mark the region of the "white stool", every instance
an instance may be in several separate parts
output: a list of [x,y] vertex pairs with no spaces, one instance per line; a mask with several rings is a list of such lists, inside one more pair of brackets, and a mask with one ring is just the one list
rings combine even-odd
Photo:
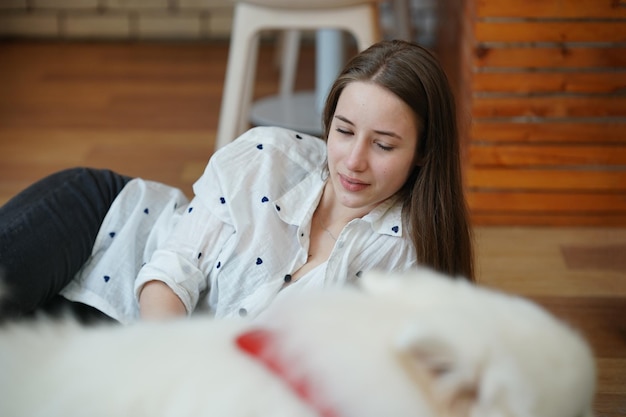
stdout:
[[247,128],[254,86],[253,84],[256,68],[259,35],[261,31],[269,29],[300,30],[336,29],[343,30],[353,35],[359,50],[363,50],[381,39],[377,0],[321,0],[315,1],[281,0],[249,0],[236,2],[225,82],[216,141],[216,149],[225,145],[243,133]]
[[283,47],[279,49],[281,78],[278,95],[266,96],[252,103],[250,110],[249,121],[254,125],[262,125],[281,126],[316,136],[322,136],[321,116],[327,95],[329,90],[345,63],[345,45],[343,33],[335,29],[318,29],[316,33],[315,90],[294,92],[294,88],[299,52],[300,30],[289,30],[282,33]]

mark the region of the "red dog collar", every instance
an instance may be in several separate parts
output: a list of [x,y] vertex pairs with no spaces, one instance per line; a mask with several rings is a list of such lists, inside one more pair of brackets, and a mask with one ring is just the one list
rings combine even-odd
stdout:
[[275,338],[271,331],[259,329],[255,329],[242,334],[236,339],[236,344],[240,349],[261,362],[272,372],[281,379],[287,383],[300,398],[318,412],[321,417],[339,417],[335,411],[319,403],[313,398],[310,385],[305,378],[296,378],[288,373],[286,369],[275,356],[268,353],[268,349],[275,342]]

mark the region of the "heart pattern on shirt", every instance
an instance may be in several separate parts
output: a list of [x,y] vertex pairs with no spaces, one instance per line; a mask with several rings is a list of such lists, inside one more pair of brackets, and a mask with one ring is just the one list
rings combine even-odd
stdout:
[[104,275],[103,278],[105,283],[108,283],[110,279],[110,276],[106,275]]
[[399,227],[398,226],[394,226],[393,225],[392,230],[394,233],[398,233],[399,229]]
[[258,258],[257,257],[256,262],[257,265],[261,265],[263,262],[264,261],[260,258]]
[[258,148],[256,149],[262,150],[263,149],[263,145],[262,144],[258,144],[256,147]]
[[265,203],[269,201],[268,197],[264,196],[261,200],[262,203]]

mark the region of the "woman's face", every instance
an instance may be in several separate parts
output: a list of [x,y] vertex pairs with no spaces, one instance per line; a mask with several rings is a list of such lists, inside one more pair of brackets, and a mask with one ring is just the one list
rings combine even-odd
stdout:
[[327,140],[330,182],[338,202],[348,208],[361,210],[363,215],[400,190],[415,166],[418,131],[416,116],[410,107],[391,92],[374,83],[356,81],[347,85],[340,95],[330,127]]

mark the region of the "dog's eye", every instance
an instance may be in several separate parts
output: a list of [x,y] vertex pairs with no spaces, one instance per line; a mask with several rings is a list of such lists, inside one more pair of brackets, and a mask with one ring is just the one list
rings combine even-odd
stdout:
[[448,364],[440,363],[442,364],[437,364],[428,368],[433,377],[438,378],[450,372],[452,367]]

